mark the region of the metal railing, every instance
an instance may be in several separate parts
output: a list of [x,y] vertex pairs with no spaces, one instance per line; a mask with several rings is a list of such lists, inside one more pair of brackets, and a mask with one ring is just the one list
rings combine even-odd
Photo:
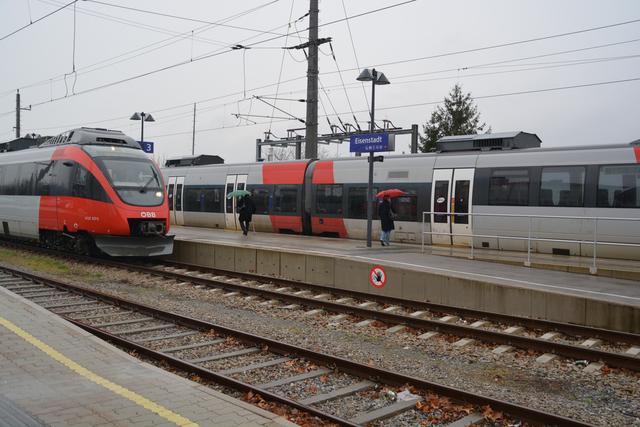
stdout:
[[[531,255],[532,243],[537,241],[546,242],[571,243],[590,245],[593,249],[592,264],[590,268],[590,274],[597,274],[597,246],[607,246],[640,247],[640,243],[632,243],[601,241],[598,240],[598,222],[606,221],[635,222],[640,222],[640,218],[600,217],[572,216],[544,215],[509,214],[487,213],[472,213],[422,212],[422,242],[421,247],[423,254],[425,249],[425,235],[444,235],[452,237],[466,237],[470,238],[470,258],[474,259],[474,238],[488,238],[508,240],[522,240],[527,242],[527,257],[524,265],[528,267],[531,266]],[[522,218],[528,220],[528,231],[527,236],[499,235],[491,235],[468,233],[454,233],[452,228],[450,232],[442,232],[426,231],[426,224],[432,225],[431,215],[446,216],[452,217],[451,225],[456,218],[464,217],[468,218],[479,217]],[[533,236],[533,219],[573,220],[584,220],[593,222],[593,240],[580,240],[540,237]],[[547,233],[552,231],[543,231]]]

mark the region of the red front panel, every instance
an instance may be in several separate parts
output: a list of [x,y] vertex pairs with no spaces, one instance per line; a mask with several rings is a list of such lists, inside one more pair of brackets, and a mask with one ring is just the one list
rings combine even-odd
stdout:
[[634,147],[634,151],[635,157],[637,163],[640,163],[640,147]]
[[130,232],[128,219],[151,219],[164,220],[167,231],[169,227],[169,213],[166,195],[163,205],[148,207],[137,207],[128,205],[122,202],[101,171],[90,156],[79,147],[74,145],[57,148],[54,152],[50,160],[73,160],[91,172],[101,185],[113,203],[107,203],[78,197],[58,196],[44,196],[40,197],[39,218],[39,227],[46,230],[63,231],[65,227],[69,232],[84,231],[94,234],[103,234],[129,236]]

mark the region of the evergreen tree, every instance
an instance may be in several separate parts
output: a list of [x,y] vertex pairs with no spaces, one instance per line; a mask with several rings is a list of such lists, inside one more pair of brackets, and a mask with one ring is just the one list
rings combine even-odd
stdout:
[[[438,105],[432,114],[430,119],[423,127],[424,136],[420,135],[420,151],[425,152],[434,151],[436,147],[436,141],[444,136],[459,135],[476,134],[483,131],[486,127],[486,123],[479,124],[480,120],[480,114],[469,93],[464,95],[460,85],[456,84],[448,95],[444,100],[444,105]],[[490,133],[490,126],[487,132]]]

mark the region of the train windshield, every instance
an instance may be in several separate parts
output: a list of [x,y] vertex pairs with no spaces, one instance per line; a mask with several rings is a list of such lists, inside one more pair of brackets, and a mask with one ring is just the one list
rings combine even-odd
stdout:
[[104,146],[94,146],[88,145],[83,147],[94,159],[122,201],[128,204],[138,206],[158,206],[164,202],[164,189],[162,183],[161,173],[154,164],[139,150],[124,147]]

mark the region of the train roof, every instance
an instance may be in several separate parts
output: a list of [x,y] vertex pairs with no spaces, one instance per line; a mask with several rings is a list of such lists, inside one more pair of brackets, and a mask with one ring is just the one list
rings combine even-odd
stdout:
[[62,133],[43,142],[39,147],[40,148],[69,144],[90,145],[113,145],[124,146],[135,149],[141,149],[139,143],[119,130],[112,130],[100,128],[92,128],[82,127]]
[[[560,152],[576,152],[609,149],[627,149],[640,146],[640,139],[629,143],[606,144],[558,147],[546,147],[524,148],[503,150],[473,151],[435,152],[423,153],[415,153],[395,155],[387,155],[381,152],[376,154],[383,155],[389,159],[425,158],[436,157],[448,157],[477,156],[508,155],[519,155]],[[292,160],[272,162],[247,162],[213,165],[189,166],[177,166],[169,168],[171,169],[194,168],[203,170],[210,167],[217,168],[228,166],[246,166],[266,164],[287,164],[299,162],[309,162],[305,159],[300,159],[296,160]],[[318,161],[335,161],[339,162],[354,161],[366,161],[368,156],[364,155],[360,157],[346,157],[318,159]]]

